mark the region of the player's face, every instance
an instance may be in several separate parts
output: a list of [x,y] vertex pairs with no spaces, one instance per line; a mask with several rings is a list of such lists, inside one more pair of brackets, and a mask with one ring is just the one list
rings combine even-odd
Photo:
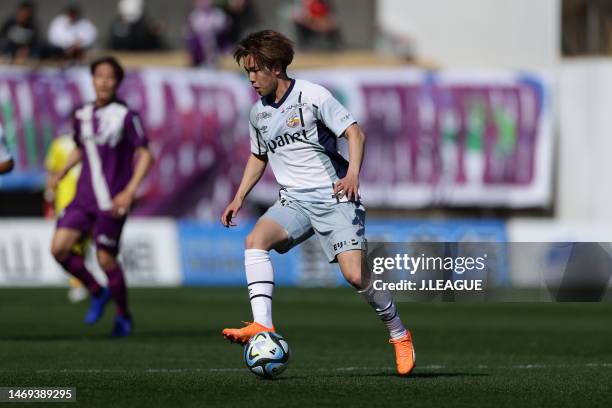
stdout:
[[103,63],[97,66],[93,74],[93,83],[96,95],[98,101],[103,103],[111,100],[114,98],[116,90],[117,82],[114,71],[111,65],[106,63]]
[[259,67],[255,61],[251,56],[247,56],[244,61],[244,67],[252,86],[260,96],[266,96],[276,91],[278,83],[278,77],[273,71],[267,68]]

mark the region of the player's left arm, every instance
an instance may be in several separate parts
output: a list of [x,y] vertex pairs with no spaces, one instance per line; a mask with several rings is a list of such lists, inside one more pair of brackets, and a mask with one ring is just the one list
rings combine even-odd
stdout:
[[124,216],[131,207],[136,195],[138,188],[146,176],[153,163],[153,156],[149,148],[145,146],[136,149],[136,161],[134,171],[131,179],[123,191],[122,191],[113,198],[113,205],[112,212],[114,216],[119,217]]
[[358,194],[359,186],[359,175],[363,160],[365,144],[365,135],[357,123],[354,123],[345,130],[345,135],[348,143],[349,157],[349,165],[346,176],[335,183],[334,188],[334,192],[338,198],[346,197],[350,200],[357,201],[359,198]]

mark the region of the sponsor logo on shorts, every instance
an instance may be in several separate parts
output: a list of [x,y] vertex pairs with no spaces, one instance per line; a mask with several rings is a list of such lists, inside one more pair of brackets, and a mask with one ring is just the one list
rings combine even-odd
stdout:
[[96,236],[96,241],[102,244],[110,247],[114,247],[117,246],[117,241],[111,238],[104,234],[103,234]]
[[351,247],[355,246],[359,244],[359,241],[354,238],[350,240],[344,240],[333,244],[333,247],[334,251],[340,250],[344,247]]

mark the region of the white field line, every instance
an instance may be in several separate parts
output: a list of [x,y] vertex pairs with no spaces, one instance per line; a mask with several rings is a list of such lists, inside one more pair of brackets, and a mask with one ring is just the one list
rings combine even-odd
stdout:
[[[110,373],[132,373],[140,371],[144,373],[188,373],[239,372],[246,371],[246,368],[147,368],[138,370],[126,369],[115,369],[93,368],[88,369],[72,368],[66,368],[64,369],[41,369],[34,371],[37,373],[83,373],[87,374]],[[581,367],[596,368],[612,368],[612,363],[586,363],[584,364],[524,364],[501,366],[478,365],[475,368],[482,370],[494,369],[526,369],[573,368]],[[310,372],[338,372],[361,371],[374,371],[379,370],[390,371],[394,371],[394,367],[339,367],[335,368],[299,369],[292,368],[291,371]],[[447,369],[457,369],[457,367],[452,367],[441,365],[429,365],[419,366],[417,363],[417,370],[429,370],[433,371]],[[10,370],[0,370],[8,372]]]

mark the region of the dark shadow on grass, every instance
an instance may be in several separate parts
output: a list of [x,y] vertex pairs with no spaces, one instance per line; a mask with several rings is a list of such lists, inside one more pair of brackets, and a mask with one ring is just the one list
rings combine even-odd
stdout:
[[279,381],[302,380],[312,379],[314,375],[319,378],[333,378],[362,377],[391,377],[400,378],[408,380],[413,379],[433,379],[442,378],[465,377],[487,377],[491,374],[481,373],[446,372],[419,372],[413,373],[406,377],[399,376],[397,373],[390,371],[386,372],[366,373],[350,372],[333,374],[319,373],[313,371],[312,375],[288,375],[273,379],[261,379],[262,383],[269,381],[274,382]]
[[76,341],[84,341],[97,340],[106,338],[111,339],[109,334],[99,334],[79,334],[69,335],[65,334],[51,335],[47,335],[43,334],[39,335],[28,335],[6,336],[0,336],[0,341],[23,341],[46,342]]
[[394,372],[388,371],[389,372],[366,373],[359,373],[353,372],[345,374],[322,375],[322,377],[392,377],[410,379],[431,379],[436,378],[469,377],[489,376],[489,374],[454,372],[416,372],[409,375],[410,376],[403,377]]
[[454,373],[436,372],[415,372],[406,378],[422,378],[426,379],[431,378],[456,377],[487,377],[491,374],[483,373],[464,373],[458,372]]
[[[105,339],[118,341],[122,339],[117,339],[110,337],[110,327],[108,333],[86,333],[84,328],[84,333],[64,334],[66,333],[50,334],[43,334],[0,336],[0,341],[27,341],[44,342],[67,341],[80,341],[103,340]],[[132,335],[125,340],[133,339],[138,340],[167,339],[177,339],[184,338],[204,340],[210,338],[214,338],[223,341],[219,330],[182,330],[150,331],[146,330],[140,331],[137,328]]]
[[224,341],[221,334],[221,329],[217,330],[209,329],[205,329],[187,330],[182,329],[178,330],[150,330],[136,331],[132,337],[141,339],[172,338],[196,338],[201,339],[212,338],[217,339],[220,341]]

